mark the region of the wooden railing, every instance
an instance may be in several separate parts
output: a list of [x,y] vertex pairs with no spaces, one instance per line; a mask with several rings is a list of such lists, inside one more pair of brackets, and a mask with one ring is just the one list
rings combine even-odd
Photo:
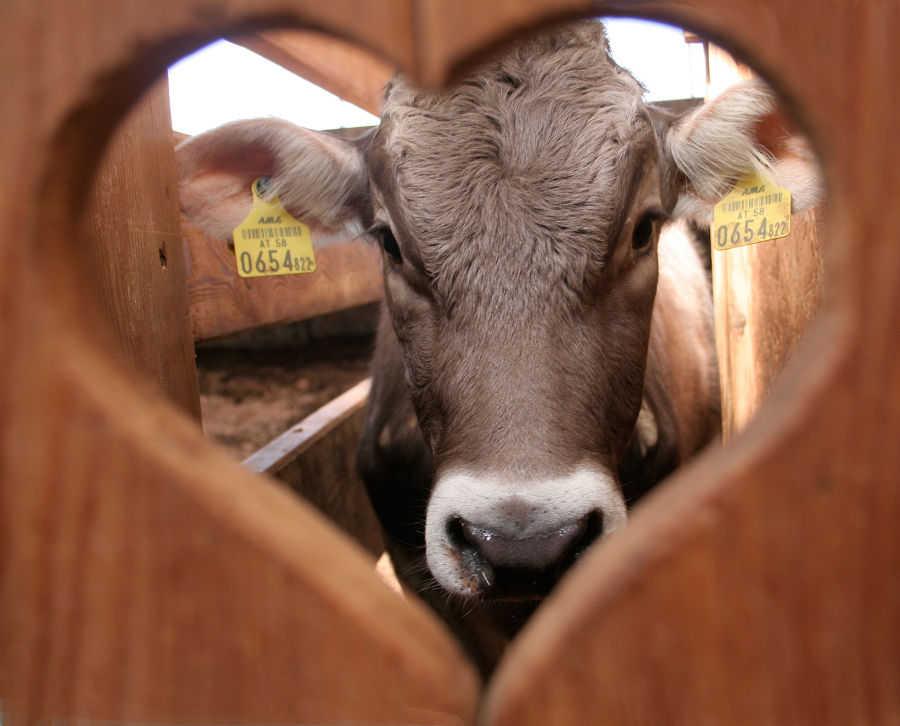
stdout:
[[236,463],[204,439],[197,424],[184,273],[172,252],[181,239],[163,98],[150,116],[127,122],[112,190],[122,193],[114,206],[99,198],[86,214],[100,153],[127,109],[167,64],[210,38],[279,23],[321,29],[369,47],[426,83],[442,83],[497,42],[548,20],[598,10],[598,4],[568,0],[529,0],[512,3],[273,0],[84,2],[9,0],[0,29],[4,113],[0,115],[0,168],[4,229],[0,244],[0,703],[3,725],[78,718],[122,722],[553,724],[831,724],[900,722],[900,546],[898,309],[896,293],[900,116],[889,102],[900,72],[900,7],[873,0],[827,5],[804,1],[764,5],[748,0],[667,0],[600,4],[609,11],[647,13],[708,33],[747,57],[784,92],[817,146],[830,181],[824,308],[752,424],[725,446],[680,471],[637,511],[625,531],[591,553],[516,640],[491,682],[483,686],[447,631],[416,600],[396,598],[372,573],[373,559],[306,504]]

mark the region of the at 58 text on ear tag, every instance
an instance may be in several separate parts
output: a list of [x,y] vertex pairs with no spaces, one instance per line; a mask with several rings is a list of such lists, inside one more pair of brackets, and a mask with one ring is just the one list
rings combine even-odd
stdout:
[[714,209],[711,241],[713,249],[722,250],[785,237],[790,233],[791,215],[791,192],[752,172],[738,181],[735,187]]
[[292,217],[283,206],[278,196],[264,198],[266,184],[271,183],[267,177],[261,177],[252,182],[253,205],[246,219],[232,231],[238,274],[243,277],[252,277],[308,273],[316,270],[311,234],[308,226]]

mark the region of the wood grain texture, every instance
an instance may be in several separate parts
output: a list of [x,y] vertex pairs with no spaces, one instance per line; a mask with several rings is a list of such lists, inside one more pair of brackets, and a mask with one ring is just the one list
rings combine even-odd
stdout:
[[779,379],[790,358],[804,338],[824,298],[824,274],[819,225],[822,213],[815,209],[792,216],[791,234],[776,241],[712,253],[714,291],[716,302],[716,331],[721,385],[723,393],[723,435],[726,441],[747,426]]
[[478,678],[442,626],[422,606],[397,598],[372,574],[373,561],[312,509],[272,483],[248,473],[203,438],[198,428],[110,346],[109,324],[102,314],[76,229],[106,140],[126,109],[173,55],[218,32],[277,18],[336,28],[347,17],[347,34],[360,23],[359,39],[382,39],[401,55],[408,46],[408,6],[339,1],[332,3],[147,3],[51,2],[41,4],[6,2],[0,32],[0,58],[15,74],[2,74],[0,88],[11,112],[2,116],[0,179],[3,222],[18,233],[0,241],[0,473],[0,693],[4,726],[41,720],[84,718],[115,721],[303,723],[372,722],[455,724],[472,720]]
[[322,34],[300,31],[279,31],[275,30],[233,37],[233,41],[280,65],[345,100],[376,115],[380,115],[382,97],[386,84],[397,69],[390,63],[358,46]]
[[87,224],[80,245],[80,255],[103,314],[123,351],[136,368],[158,384],[175,403],[199,420],[200,407],[179,215],[175,159],[171,144],[171,126],[167,82],[163,78],[134,108],[115,134],[99,172],[90,203]]
[[370,242],[362,238],[349,238],[315,229],[311,229],[316,260],[316,272],[304,274],[251,278],[238,277],[234,252],[225,240],[209,237],[197,226],[184,220],[183,229],[187,259],[187,284],[190,300],[192,335],[197,341],[226,336],[269,325],[306,319],[379,300],[383,293],[382,261],[380,251]]
[[122,372],[78,349],[74,340],[63,334],[68,352],[64,365],[45,363],[40,387],[28,386],[12,410],[18,421],[29,423],[26,406],[38,405],[65,419],[47,444],[36,437],[15,460],[5,460],[6,482],[29,482],[25,490],[4,490],[4,514],[18,511],[19,517],[5,518],[2,641],[4,656],[0,684],[8,724],[31,723],[38,718],[73,717],[132,722],[159,721],[187,723],[214,721],[316,723],[342,721],[457,723],[471,707],[474,679],[445,633],[424,610],[402,601],[373,578],[374,557],[366,558],[297,498],[243,470],[202,439],[195,427],[149,395],[137,394]]
[[[402,602],[374,579],[368,559],[303,503],[227,459],[93,330],[103,319],[79,257],[75,229],[103,147],[119,119],[168,60],[223,31],[251,30],[275,19],[327,30],[377,49],[426,80],[442,80],[491,40],[573,7],[569,2],[496,3],[228,0],[33,2],[8,0],[0,30],[0,79],[5,111],[0,120],[0,213],[9,233],[0,238],[0,607],[0,685],[5,725],[75,717],[135,721],[470,723],[479,691],[473,672],[440,625],[414,602]],[[810,130],[831,181],[824,310],[754,422],[728,445],[687,467],[643,506],[623,533],[589,555],[517,640],[491,684],[479,720],[485,724],[900,724],[900,484],[900,382],[897,199],[900,194],[900,109],[892,89],[900,85],[899,8],[887,1],[762,4],[748,0],[619,0],[604,7],[673,20],[722,40],[772,79]]]
[[794,724],[900,723],[900,578],[900,543],[895,523],[900,513],[897,436],[900,429],[900,369],[897,352],[900,311],[896,281],[900,260],[895,207],[889,202],[900,190],[897,101],[882,94],[900,80],[900,50],[892,40],[900,24],[897,5],[879,2],[761,5],[743,0],[619,3],[613,5],[702,29],[743,54],[787,95],[789,104],[805,120],[826,166],[830,184],[824,309],[754,421],[726,447],[710,453],[676,475],[636,513],[626,531],[589,555],[521,635],[490,685],[481,723],[512,724]]

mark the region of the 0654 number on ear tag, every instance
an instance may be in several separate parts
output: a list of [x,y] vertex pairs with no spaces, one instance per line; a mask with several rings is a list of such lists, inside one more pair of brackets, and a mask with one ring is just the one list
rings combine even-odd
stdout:
[[784,237],[790,233],[791,215],[791,194],[789,190],[778,186],[757,174],[753,173],[741,178],[734,189],[714,208],[711,240],[713,249],[723,250]]
[[307,273],[314,272],[316,268],[311,235],[309,227],[289,214],[277,196],[264,198],[265,188],[270,179],[261,176],[252,183],[253,205],[246,219],[232,231],[238,274],[242,277],[252,277]]

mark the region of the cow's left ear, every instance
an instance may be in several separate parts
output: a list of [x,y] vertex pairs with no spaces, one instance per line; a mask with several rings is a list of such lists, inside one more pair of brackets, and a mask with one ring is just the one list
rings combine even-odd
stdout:
[[361,229],[368,215],[370,205],[367,173],[364,158],[366,138],[350,141],[331,134],[312,131],[275,118],[233,122],[182,142],[176,149],[181,207],[186,216],[212,236],[228,238],[234,228],[245,219],[252,205],[251,185],[256,178],[267,177],[271,180],[266,194],[279,196],[286,209],[296,218],[323,227],[333,229],[345,226]]
[[713,208],[734,186],[741,177],[754,171],[791,191],[792,209],[796,213],[819,203],[824,199],[824,183],[819,165],[804,137],[793,129],[779,108],[777,98],[771,88],[760,80],[755,79],[734,86],[674,123],[665,135],[668,150],[678,169],[681,185],[673,216],[685,217],[703,224],[711,223]]

